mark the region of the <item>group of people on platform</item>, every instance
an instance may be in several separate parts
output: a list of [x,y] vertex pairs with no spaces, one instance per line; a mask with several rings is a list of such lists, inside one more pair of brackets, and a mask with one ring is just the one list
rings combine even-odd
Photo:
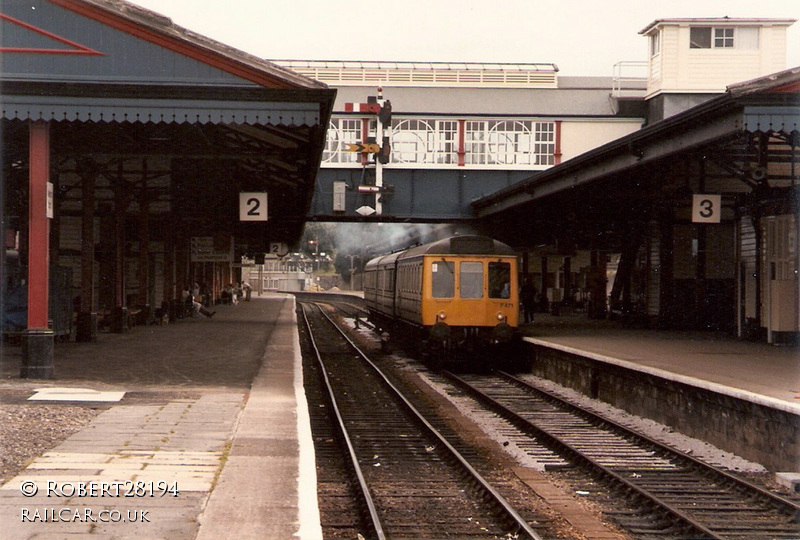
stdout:
[[[216,311],[211,311],[204,306],[203,301],[203,295],[199,284],[196,282],[192,285],[186,285],[183,289],[181,298],[192,317],[199,317],[201,314],[209,318],[213,317]],[[250,301],[251,297],[252,288],[248,282],[245,281],[240,284],[229,284],[221,293],[222,302],[236,305],[240,298],[244,297],[245,301]]]
[[239,284],[230,284],[221,292],[222,303],[229,303],[235,306],[243,296],[246,302],[251,300],[252,288],[248,282],[244,281]]
[[209,311],[202,303],[203,298],[201,294],[201,290],[199,285],[196,281],[192,286],[186,285],[182,292],[182,301],[186,304],[187,310],[191,315],[191,317],[195,318],[202,314],[209,318],[213,317],[216,311]]

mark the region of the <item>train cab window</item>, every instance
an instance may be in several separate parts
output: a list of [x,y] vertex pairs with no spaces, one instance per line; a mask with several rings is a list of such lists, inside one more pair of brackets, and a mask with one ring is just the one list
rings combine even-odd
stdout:
[[511,272],[511,264],[503,262],[490,262],[488,274],[489,282],[489,294],[490,298],[510,298]]
[[445,261],[438,261],[431,264],[432,280],[432,296],[435,298],[450,298],[454,297],[455,288],[454,263]]
[[468,299],[473,298],[483,298],[483,263],[479,262],[461,262],[459,266],[459,297]]

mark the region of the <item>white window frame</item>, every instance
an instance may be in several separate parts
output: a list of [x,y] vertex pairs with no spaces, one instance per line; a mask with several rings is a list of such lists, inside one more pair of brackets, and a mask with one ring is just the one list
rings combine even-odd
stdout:
[[[757,50],[760,46],[760,28],[752,26],[743,26],[739,27],[727,26],[695,26],[690,28],[690,37],[692,30],[704,28],[709,29],[710,35],[710,43],[708,47],[692,47],[690,39],[690,48],[694,50],[722,49],[727,50]],[[745,33],[751,33],[753,34],[745,38]],[[656,56],[651,51],[651,56]]]
[[662,32],[660,30],[650,36],[650,56],[651,58],[655,57],[659,55],[661,51],[662,41]]
[[327,135],[326,145],[323,155],[322,163],[331,164],[335,163],[352,164],[360,164],[360,153],[346,151],[346,145],[351,144],[358,144],[362,142],[363,119],[359,117],[340,117],[336,118],[331,118]]
[[[390,133],[385,133],[391,140],[390,161],[384,166],[402,168],[458,168],[515,170],[522,169],[540,170],[555,164],[556,133],[556,121],[531,118],[475,118],[394,116]],[[347,152],[347,144],[360,144],[364,136],[364,123],[367,117],[347,115],[331,117],[322,163],[323,167],[346,167],[361,166],[361,154],[357,152]]]
[[392,124],[391,157],[393,163],[424,164],[458,164],[458,120],[443,119],[404,118],[394,120]]
[[467,120],[465,124],[464,144],[465,150],[464,160],[466,165],[515,165],[520,166],[553,165],[555,148],[555,122],[505,119],[501,120]]
[[715,27],[712,31],[712,48],[732,49],[736,47],[736,32],[734,27]]

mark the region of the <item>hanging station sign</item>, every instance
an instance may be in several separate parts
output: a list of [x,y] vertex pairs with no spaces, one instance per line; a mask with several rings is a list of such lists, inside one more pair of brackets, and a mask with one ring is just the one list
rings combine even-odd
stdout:
[[694,194],[692,208],[692,222],[697,223],[721,223],[721,218],[722,204],[720,195]]

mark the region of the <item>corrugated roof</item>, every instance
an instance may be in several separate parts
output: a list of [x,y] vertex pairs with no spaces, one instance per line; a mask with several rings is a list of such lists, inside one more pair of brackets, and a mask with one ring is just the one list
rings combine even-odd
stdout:
[[754,79],[733,84],[728,86],[727,90],[734,97],[739,97],[755,93],[788,89],[793,92],[800,91],[797,86],[800,81],[800,66],[776,73]]
[[[246,72],[250,71],[254,75],[258,72],[277,81],[282,81],[288,86],[296,86],[306,88],[328,88],[325,84],[299,74],[291,70],[229,46],[175,24],[167,17],[123,0],[50,0],[55,4],[70,10],[79,10],[83,15],[100,17],[107,16],[115,17],[133,24],[143,31],[148,31],[172,41],[174,46],[189,45],[199,51],[228,62],[233,66],[238,66]],[[169,47],[169,43],[162,43],[162,45]],[[88,12],[83,8],[89,8]]]
[[[706,135],[697,135],[702,131],[699,126],[709,128],[709,140],[741,131],[752,130],[796,130],[800,124],[800,115],[796,114],[796,103],[800,96],[798,89],[791,92],[791,98],[786,99],[784,89],[793,87],[800,82],[800,67],[730,86],[727,92],[693,108],[645,127],[638,131],[608,143],[540,173],[524,181],[496,192],[472,203],[474,209],[490,213],[504,207],[501,203],[512,199],[520,193],[526,193],[531,200],[534,187],[549,186],[549,193],[573,188],[580,184],[591,182],[597,178],[594,173],[586,172],[596,166],[601,170],[599,176],[610,175],[617,171],[647,163],[647,156],[643,159],[631,152],[632,148],[665,144],[674,138],[691,136],[699,139]],[[776,94],[785,96],[780,106],[771,106],[769,97]],[[691,144],[681,142],[676,148],[685,149]],[[755,106],[762,102],[764,106]]]
[[[335,94],[327,85],[176,25],[169,18],[122,0],[38,0],[33,11],[23,2],[4,4],[0,48],[4,56],[0,69],[0,78],[3,82],[3,117],[9,119],[37,120],[194,123],[226,123],[260,125],[308,126],[324,124]],[[76,48],[91,50],[93,54],[74,54]]]

